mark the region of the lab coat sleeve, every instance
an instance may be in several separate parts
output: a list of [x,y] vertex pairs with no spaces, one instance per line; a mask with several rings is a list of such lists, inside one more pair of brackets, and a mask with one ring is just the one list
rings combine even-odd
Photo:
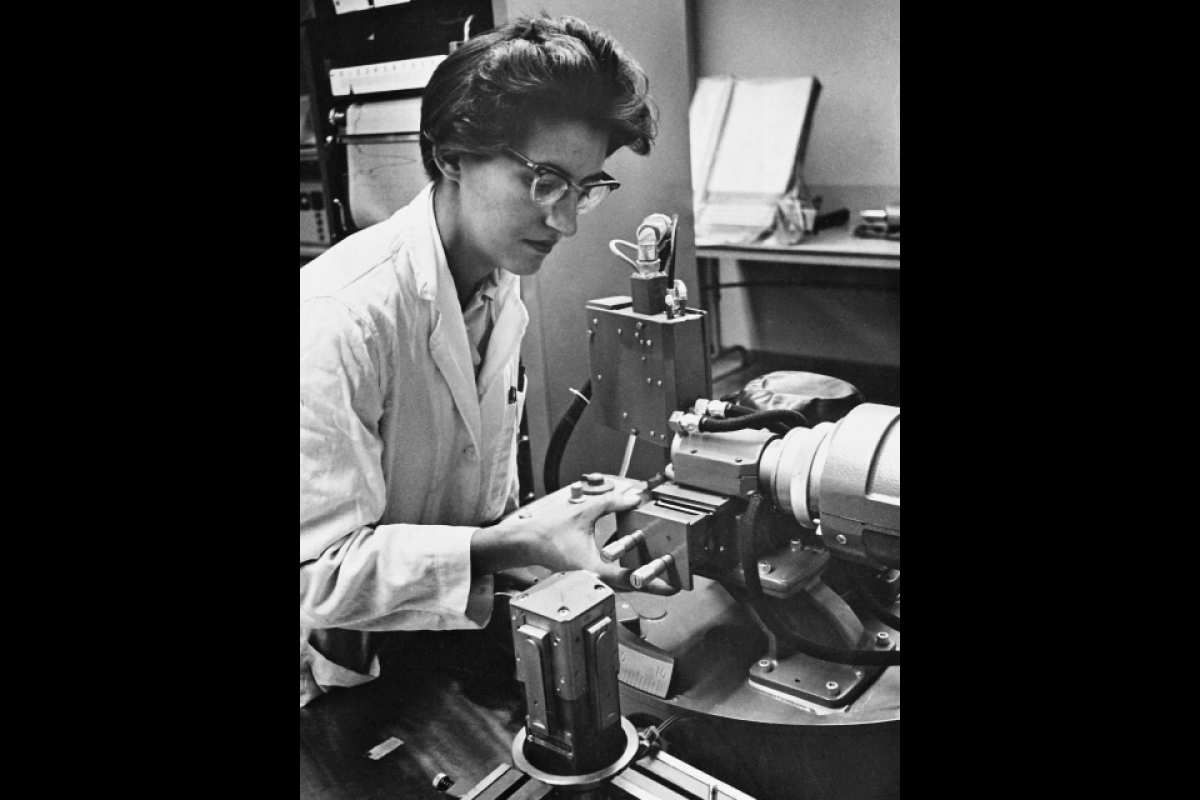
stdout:
[[492,579],[471,580],[470,548],[474,527],[423,525],[377,525],[385,510],[387,494],[382,463],[384,448],[379,429],[384,403],[372,330],[368,322],[334,299],[319,299],[300,306],[300,622],[303,626],[367,631],[472,629],[485,626],[491,617]]

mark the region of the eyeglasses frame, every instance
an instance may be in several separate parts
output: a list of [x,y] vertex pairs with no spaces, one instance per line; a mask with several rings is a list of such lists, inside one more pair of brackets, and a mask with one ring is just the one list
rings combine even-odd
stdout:
[[[530,185],[530,200],[541,207],[554,205],[572,188],[576,189],[577,198],[576,203],[577,207],[585,192],[600,186],[608,186],[610,194],[620,188],[621,184],[606,173],[602,172],[603,179],[584,184],[577,183],[557,168],[535,162],[507,146],[503,148],[506,155],[534,171],[535,176]],[[561,195],[553,201],[545,203],[538,203],[535,197],[537,181],[545,174],[552,174],[564,180],[568,185],[568,189]],[[594,209],[598,204],[578,213],[586,213]]]

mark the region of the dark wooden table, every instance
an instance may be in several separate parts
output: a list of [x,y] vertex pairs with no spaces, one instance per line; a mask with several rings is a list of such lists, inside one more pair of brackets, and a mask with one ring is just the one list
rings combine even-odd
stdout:
[[[445,773],[456,780],[455,792],[463,794],[509,758],[512,742],[525,722],[521,687],[484,634],[422,634],[390,638],[381,655],[384,675],[369,685],[331,692],[300,711],[300,800],[375,800],[403,798],[447,798],[431,786],[435,775]],[[394,737],[405,744],[376,762],[369,757],[370,750]]]
[[[381,651],[382,677],[355,689],[335,691],[300,711],[300,800],[376,800],[406,798],[445,800],[446,795],[432,789],[433,778],[441,772],[455,779],[454,793],[462,795],[510,760],[512,742],[525,723],[523,688],[516,680],[512,655],[504,650],[507,628],[498,625],[493,632],[390,634]],[[668,735],[670,753],[760,800],[889,800],[899,797],[899,725],[841,731],[759,725],[728,720],[703,719],[679,722]],[[623,711],[640,727],[663,717],[622,698]],[[369,752],[393,737],[405,743],[378,761],[370,760]]]

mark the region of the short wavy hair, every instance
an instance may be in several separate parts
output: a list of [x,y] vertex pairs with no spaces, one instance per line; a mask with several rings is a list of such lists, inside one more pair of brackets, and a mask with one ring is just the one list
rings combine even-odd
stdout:
[[433,157],[436,145],[444,155],[495,155],[522,137],[534,120],[580,120],[609,131],[607,156],[626,146],[639,155],[649,154],[656,133],[655,108],[649,96],[649,80],[640,66],[610,35],[572,16],[553,18],[517,18],[502,27],[468,40],[438,66],[423,93],[421,116],[421,153],[426,173],[435,182],[442,175]]

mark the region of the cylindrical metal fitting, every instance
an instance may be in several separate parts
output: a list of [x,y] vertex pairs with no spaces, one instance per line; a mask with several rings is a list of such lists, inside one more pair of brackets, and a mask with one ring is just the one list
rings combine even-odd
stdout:
[[639,530],[616,541],[604,548],[601,552],[603,560],[607,563],[614,563],[646,541],[645,533]]
[[674,564],[674,557],[668,554],[647,564],[633,573],[630,580],[635,589],[640,590],[651,581],[667,572]]

